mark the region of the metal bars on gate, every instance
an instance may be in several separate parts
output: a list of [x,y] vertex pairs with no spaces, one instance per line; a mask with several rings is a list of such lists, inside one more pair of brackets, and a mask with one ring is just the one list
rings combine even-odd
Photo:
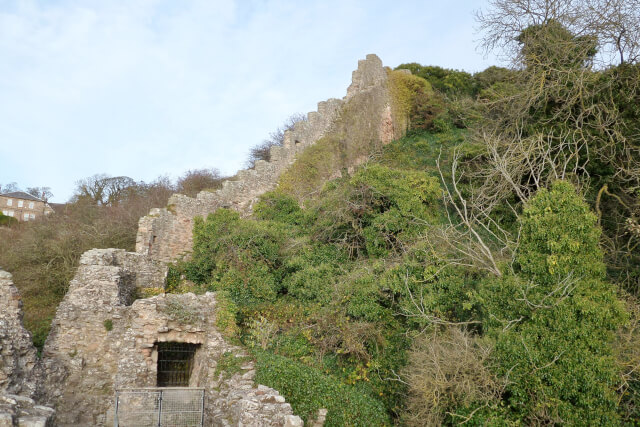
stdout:
[[172,342],[159,342],[157,345],[158,354],[157,367],[157,387],[183,387],[188,386],[193,364],[194,355],[199,345],[186,343]]
[[116,390],[115,404],[114,427],[204,427],[204,398],[205,390],[201,388],[175,387],[149,388],[126,389]]

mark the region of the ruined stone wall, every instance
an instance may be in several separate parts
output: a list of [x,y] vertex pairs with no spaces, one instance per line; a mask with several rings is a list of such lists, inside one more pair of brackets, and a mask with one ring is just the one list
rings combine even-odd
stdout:
[[13,283],[11,274],[0,269],[0,393],[19,394],[29,397],[33,395],[35,388],[31,375],[37,360],[36,350],[32,343],[31,335],[24,327],[22,323],[22,303],[17,289]]
[[82,257],[77,274],[71,282],[68,292],[59,307],[43,352],[37,399],[56,408],[58,426],[94,426],[113,425],[113,398],[116,389],[131,387],[155,387],[157,382],[157,342],[180,342],[198,344],[190,386],[206,388],[207,425],[258,425],[269,426],[300,425],[300,419],[292,414],[291,408],[275,390],[262,386],[253,386],[255,372],[251,361],[244,362],[239,372],[232,373],[228,378],[216,370],[218,362],[226,352],[239,357],[244,354],[241,349],[226,342],[215,327],[216,299],[212,292],[197,296],[193,294],[174,295],[168,294],[145,299],[133,300],[135,281],[130,278],[131,273],[122,263],[128,257],[140,256],[113,249],[87,251]]
[[36,371],[37,357],[30,333],[25,329],[22,323],[22,303],[17,289],[13,284],[11,274],[0,269],[0,427],[54,427],[55,411],[51,408],[38,405],[31,397],[35,394],[37,380]]
[[[203,217],[221,207],[231,208],[248,215],[253,204],[260,195],[275,188],[279,178],[295,160],[297,155],[323,137],[333,132],[340,132],[339,138],[347,141],[358,139],[351,132],[358,129],[337,125],[346,106],[367,103],[369,108],[354,112],[360,116],[350,121],[357,122],[363,127],[373,129],[373,137],[386,144],[398,136],[394,127],[387,84],[387,72],[377,55],[367,55],[366,59],[359,61],[357,70],[353,72],[352,82],[344,99],[332,99],[318,104],[318,111],[308,113],[307,120],[296,123],[294,129],[286,132],[283,146],[271,147],[271,161],[257,161],[254,169],[242,170],[231,180],[225,181],[221,189],[213,192],[203,191],[193,198],[178,194],[171,196],[168,207],[152,209],[149,215],[140,219],[135,252],[147,255],[154,259],[170,262],[189,252],[192,247],[192,236],[193,218],[197,216]],[[364,152],[359,162],[367,158]],[[376,91],[376,96],[370,96],[372,91]]]
[[32,399],[21,395],[0,394],[0,427],[52,427],[56,426],[55,419],[55,411],[51,408],[39,405]]

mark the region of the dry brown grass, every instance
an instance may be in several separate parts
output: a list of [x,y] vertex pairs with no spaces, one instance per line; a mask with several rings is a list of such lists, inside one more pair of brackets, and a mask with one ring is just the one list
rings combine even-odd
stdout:
[[492,348],[488,345],[484,344],[468,332],[458,327],[449,327],[443,330],[420,336],[416,339],[409,355],[409,363],[402,373],[409,386],[409,395],[404,419],[409,426],[440,426],[448,415],[452,415],[463,423],[468,417],[456,417],[455,412],[456,408],[473,404],[482,406],[498,400],[503,387],[502,382],[491,373],[485,364],[490,355]]

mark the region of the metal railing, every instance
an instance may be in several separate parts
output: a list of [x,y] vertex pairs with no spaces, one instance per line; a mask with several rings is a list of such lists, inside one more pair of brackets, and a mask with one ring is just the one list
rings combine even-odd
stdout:
[[205,390],[201,388],[175,387],[166,388],[147,388],[121,389],[116,391],[115,400],[115,406],[114,427],[204,427],[204,398]]

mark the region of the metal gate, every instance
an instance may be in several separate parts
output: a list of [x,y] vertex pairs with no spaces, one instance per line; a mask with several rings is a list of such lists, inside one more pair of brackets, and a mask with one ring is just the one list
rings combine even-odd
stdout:
[[145,388],[116,390],[114,427],[204,427],[204,388],[172,387],[170,388]]
[[193,365],[193,361],[195,353],[199,345],[186,343],[172,342],[161,342],[157,344],[158,357],[157,366],[157,387],[184,387],[188,386]]

